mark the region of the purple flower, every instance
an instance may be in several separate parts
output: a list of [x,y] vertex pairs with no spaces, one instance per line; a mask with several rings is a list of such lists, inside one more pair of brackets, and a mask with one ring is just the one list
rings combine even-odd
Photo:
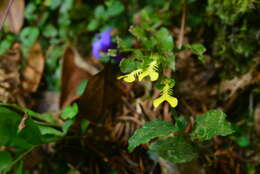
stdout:
[[[92,56],[98,59],[102,56],[101,52],[107,53],[109,49],[116,49],[117,47],[115,43],[113,43],[111,33],[112,28],[108,28],[110,29],[107,29],[101,33],[96,35],[96,39],[92,44]],[[119,61],[123,58],[118,54],[117,56],[113,57],[116,61]]]

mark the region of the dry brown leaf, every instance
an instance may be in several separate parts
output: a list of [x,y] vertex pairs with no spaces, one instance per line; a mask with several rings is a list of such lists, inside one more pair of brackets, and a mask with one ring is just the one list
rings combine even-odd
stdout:
[[10,6],[11,0],[1,0],[0,3],[0,31],[2,27],[2,26],[5,21],[8,11],[8,6]]
[[29,52],[28,61],[27,59],[27,64],[22,73],[23,77],[22,86],[25,91],[30,92],[36,92],[39,86],[44,69],[44,63],[45,61],[40,44],[37,41],[32,47],[30,51]]
[[122,93],[119,87],[119,82],[116,78],[116,72],[115,68],[111,65],[106,65],[104,69],[99,73],[94,76],[90,79],[89,80],[88,84],[84,93],[81,97],[79,101],[79,109],[80,115],[85,116],[83,117],[91,121],[96,122],[99,120],[102,120],[102,117],[105,116],[107,110],[111,110],[114,106],[115,107],[117,102],[120,102],[120,97]]
[[79,97],[76,92],[77,89],[80,83],[84,80],[87,80],[93,75],[81,67],[77,65],[78,60],[76,59],[81,59],[79,55],[75,49],[71,48],[67,48],[64,54],[63,60],[62,73],[62,78],[60,106],[62,108],[70,104],[74,101],[79,98]]
[[8,26],[10,31],[16,34],[18,34],[23,24],[24,20],[24,8],[25,4],[24,0],[15,0],[12,5],[8,14],[8,18],[9,26]]
[[256,107],[254,114],[254,119],[255,129],[257,134],[260,135],[260,103],[258,103],[258,105]]

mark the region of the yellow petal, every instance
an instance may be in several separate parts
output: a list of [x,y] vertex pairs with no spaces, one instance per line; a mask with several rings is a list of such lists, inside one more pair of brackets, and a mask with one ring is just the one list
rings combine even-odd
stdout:
[[177,98],[173,97],[169,95],[163,95],[153,101],[153,105],[154,107],[158,107],[162,102],[167,101],[171,106],[172,107],[176,107],[178,103],[178,102]]
[[159,75],[156,71],[153,71],[149,73],[149,74],[151,81],[156,81],[158,79]]
[[118,81],[119,80],[126,77],[128,75],[125,75],[117,77]]
[[172,107],[176,107],[178,103],[178,102],[177,98],[171,96],[167,96],[166,99],[166,100],[171,106]]
[[149,72],[145,71],[141,73],[138,78],[139,78],[139,82],[140,81],[149,74],[147,73]]
[[135,77],[132,75],[126,75],[126,77],[122,79],[125,80],[123,81],[130,83],[135,81]]
[[162,96],[160,96],[160,97],[156,99],[153,101],[153,106],[156,107],[157,107],[166,99]]

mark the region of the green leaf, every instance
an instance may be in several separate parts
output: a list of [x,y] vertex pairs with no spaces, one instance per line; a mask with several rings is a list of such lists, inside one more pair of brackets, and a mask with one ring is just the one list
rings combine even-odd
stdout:
[[130,138],[128,142],[129,144],[128,148],[130,152],[135,148],[141,144],[145,144],[147,143],[154,138],[166,136],[177,131],[176,127],[171,123],[161,120],[153,120],[155,121],[147,122],[140,128],[135,131],[133,136]]
[[7,172],[9,169],[12,162],[12,157],[10,153],[5,151],[0,151],[0,173],[3,172]]
[[184,116],[180,116],[176,118],[175,117],[176,125],[177,129],[178,127],[178,131],[183,132],[185,129],[187,125],[187,121]]
[[104,6],[102,5],[98,5],[95,9],[94,13],[95,17],[100,19],[103,18],[105,11]]
[[39,29],[36,27],[27,27],[23,29],[20,34],[20,39],[22,43],[23,52],[26,56],[28,52],[32,46],[38,38],[38,37],[40,33]]
[[192,44],[191,47],[192,51],[196,54],[198,55],[202,55],[206,50],[206,49],[202,44],[194,43],[196,44]]
[[226,118],[226,114],[219,110],[211,110],[201,115],[196,118],[195,127],[191,135],[192,139],[198,139],[202,141],[208,140],[214,137],[215,136],[225,136],[234,133],[234,129],[233,131],[230,121],[229,123],[225,118]]
[[81,121],[81,132],[84,133],[85,133],[85,132],[88,127],[90,122],[89,121],[84,119],[84,120]]
[[72,7],[74,3],[74,0],[63,0],[63,2],[61,4],[60,12],[63,13],[68,13],[68,12]]
[[9,144],[12,140],[14,136],[15,137],[17,133],[17,128],[19,124],[20,119],[21,119],[19,115],[15,112],[11,110],[4,107],[0,107],[0,142],[0,146],[5,146]]
[[121,72],[125,73],[129,73],[137,69],[138,67],[139,62],[136,61],[130,58],[126,58],[121,61],[119,67],[120,65],[120,68]]
[[163,51],[169,51],[173,49],[174,45],[173,39],[171,35],[167,29],[165,28],[161,28],[158,32],[157,31],[155,35],[158,45],[159,49],[161,49]]
[[246,147],[250,145],[250,141],[248,137],[246,136],[241,136],[236,139],[237,144],[241,147]]
[[81,81],[81,82],[77,88],[76,93],[79,97],[80,96],[83,94],[88,83],[88,80],[85,80]]
[[39,125],[38,126],[38,127],[40,131],[41,135],[48,135],[59,136],[63,136],[64,135],[63,132],[60,131],[50,127]]
[[61,117],[66,120],[67,119],[73,119],[78,113],[78,106],[75,102],[71,107],[71,105],[67,106],[63,109],[61,113]]
[[131,26],[129,30],[133,36],[134,36],[139,40],[141,40],[146,41],[147,39],[145,35],[145,33],[143,29],[141,27],[137,26]]
[[191,161],[193,158],[197,157],[197,153],[194,149],[191,144],[182,138],[175,136],[177,137],[166,138],[168,139],[158,141],[150,145],[149,149],[155,152],[160,156],[165,159],[175,163],[182,163]]
[[94,20],[93,18],[87,26],[87,30],[89,31],[93,31],[96,30],[100,23],[98,19],[94,18]]
[[23,174],[23,161],[21,160],[17,168],[15,169],[14,174]]
[[56,28],[51,24],[48,24],[45,28],[44,26],[43,34],[44,36],[49,38],[57,36],[58,32]]
[[67,120],[64,124],[62,128],[63,132],[64,135],[68,133],[70,127],[74,124],[75,120]]
[[107,15],[105,16],[111,17],[116,16],[120,14],[124,11],[124,6],[122,2],[118,1],[107,1],[106,4],[108,8],[105,14],[101,14],[103,15]]

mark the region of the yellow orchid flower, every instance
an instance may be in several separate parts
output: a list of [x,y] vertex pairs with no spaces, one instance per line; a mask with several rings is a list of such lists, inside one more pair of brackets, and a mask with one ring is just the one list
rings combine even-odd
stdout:
[[147,69],[142,71],[142,72],[139,76],[139,81],[141,81],[144,77],[149,76],[151,81],[156,81],[158,79],[159,75],[157,71],[158,71],[158,66],[159,66],[157,62],[158,61],[152,61],[149,65]]
[[153,105],[154,107],[158,107],[162,102],[167,101],[171,106],[172,107],[176,107],[178,103],[178,102],[177,98],[176,98],[170,95],[172,95],[172,87],[169,83],[165,85],[162,91],[162,95],[158,98],[153,101]]
[[120,76],[116,79],[122,79],[126,82],[130,83],[135,81],[135,78],[139,78],[138,77],[142,71],[141,69],[138,69],[126,75]]

